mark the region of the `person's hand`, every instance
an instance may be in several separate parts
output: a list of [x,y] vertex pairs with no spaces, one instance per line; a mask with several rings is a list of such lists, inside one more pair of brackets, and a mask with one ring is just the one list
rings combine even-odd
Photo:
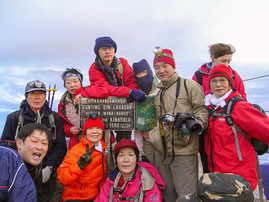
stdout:
[[74,136],[75,136],[79,135],[81,131],[80,130],[78,127],[74,126],[73,125],[70,129],[71,134]]
[[46,166],[46,167],[42,169],[42,183],[46,183],[49,179],[52,173],[51,169],[48,167],[50,166]]
[[74,102],[75,106],[76,104],[80,104],[80,100],[81,94],[79,94],[75,96]]
[[80,156],[80,158],[77,163],[80,169],[83,170],[90,162],[91,164],[92,159],[91,155],[93,152],[95,148],[95,146],[94,144],[89,152],[89,144],[86,144],[86,152]]
[[130,95],[135,101],[139,102],[143,102],[146,98],[145,94],[143,92],[133,89],[131,89],[130,94]]

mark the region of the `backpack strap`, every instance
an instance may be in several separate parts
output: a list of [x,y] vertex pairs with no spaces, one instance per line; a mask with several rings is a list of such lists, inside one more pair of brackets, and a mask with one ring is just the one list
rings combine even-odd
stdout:
[[124,81],[123,80],[123,73],[124,69],[122,64],[120,60],[117,58],[117,69],[120,75],[121,79],[122,86]]
[[234,134],[236,147],[239,159],[239,161],[242,161],[242,157],[241,153],[240,148],[238,137],[238,136],[235,124],[234,123],[232,118],[231,113],[233,110],[234,105],[239,101],[244,101],[243,99],[237,96],[236,97],[232,97],[227,103],[225,107],[226,115],[225,119],[228,125],[230,125],[232,129]]
[[53,141],[54,142],[56,138],[56,128],[55,119],[53,115],[53,114],[52,112],[49,116],[49,120],[51,128],[52,139]]
[[201,70],[201,68],[199,68],[195,73],[196,78],[198,83],[201,85],[202,85],[203,81]]
[[187,94],[188,97],[189,95],[186,82],[187,80],[188,79],[184,79],[184,84],[185,90]]
[[16,130],[14,139],[16,140],[18,135],[19,130],[20,130],[23,125],[24,119],[22,115],[22,110],[19,110],[16,115],[17,117],[18,115],[18,121]]
[[234,134],[236,147],[239,160],[240,161],[242,161],[242,157],[241,153],[240,148],[236,127],[234,123],[232,118],[231,113],[235,104],[239,101],[243,100],[242,98],[235,96],[237,97],[231,97],[233,98],[229,99],[224,108],[224,111],[221,113],[217,113],[214,111],[211,115],[211,116],[216,117],[225,117],[226,122],[232,129]]

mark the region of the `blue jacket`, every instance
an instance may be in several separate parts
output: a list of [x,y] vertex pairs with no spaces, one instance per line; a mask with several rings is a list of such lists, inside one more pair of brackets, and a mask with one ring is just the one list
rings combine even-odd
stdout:
[[36,195],[36,191],[34,183],[22,159],[19,154],[14,150],[0,145],[0,166],[1,170],[0,181],[0,201],[14,201],[14,202],[18,201],[23,202],[34,202],[37,200]]
[[[42,162],[44,167],[49,166],[53,166],[56,170],[61,163],[62,162],[67,150],[65,136],[63,128],[63,123],[61,117],[55,112],[49,109],[49,108],[46,102],[41,109],[40,113],[42,117],[41,119],[41,123],[49,128],[51,128],[49,119],[49,115],[52,113],[54,117],[55,121],[56,129],[56,138],[52,145],[49,148],[47,153]],[[7,119],[4,128],[1,140],[15,140],[15,136],[20,110],[22,110],[22,115],[24,118],[23,125],[30,123],[36,122],[37,118],[36,114],[32,111],[28,103],[26,102],[24,106],[19,110],[12,113],[7,116]]]

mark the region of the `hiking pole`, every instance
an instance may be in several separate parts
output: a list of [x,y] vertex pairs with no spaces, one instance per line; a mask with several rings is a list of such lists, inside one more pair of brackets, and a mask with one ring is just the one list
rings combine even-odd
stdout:
[[48,107],[50,103],[50,95],[51,89],[51,85],[49,85],[48,94]]
[[56,90],[56,84],[55,84],[53,89],[50,89],[53,91],[51,103],[50,109],[52,109],[53,103],[54,98]]

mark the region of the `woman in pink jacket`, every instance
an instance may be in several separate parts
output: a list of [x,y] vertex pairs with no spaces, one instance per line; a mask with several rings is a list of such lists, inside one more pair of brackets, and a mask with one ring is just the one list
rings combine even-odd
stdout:
[[[205,134],[205,148],[208,158],[208,164],[210,172],[233,173],[241,176],[249,182],[253,190],[256,188],[258,180],[257,178],[256,161],[255,151],[248,139],[251,141],[254,138],[259,139],[269,146],[269,118],[258,110],[254,108],[251,104],[244,100],[240,100],[234,104],[231,114],[231,119],[235,127],[234,129],[228,118],[224,116],[226,108],[230,107],[230,99],[236,99],[239,95],[238,91],[234,88],[234,81],[232,78],[232,70],[223,64],[215,66],[210,72],[209,77],[209,84],[212,94],[207,95],[205,98],[205,105],[207,105],[209,109],[209,121],[207,134]],[[247,138],[243,136],[244,134],[248,137]],[[235,129],[236,133],[233,130]]]
[[136,144],[133,140],[122,139],[119,143],[116,144],[113,152],[116,160],[117,166],[106,181],[105,185],[102,188],[99,196],[95,200],[95,202],[113,202],[125,201],[150,202],[161,202],[163,198],[161,190],[165,188],[165,185],[160,175],[156,169],[151,164],[144,162],[138,162],[139,151]]

